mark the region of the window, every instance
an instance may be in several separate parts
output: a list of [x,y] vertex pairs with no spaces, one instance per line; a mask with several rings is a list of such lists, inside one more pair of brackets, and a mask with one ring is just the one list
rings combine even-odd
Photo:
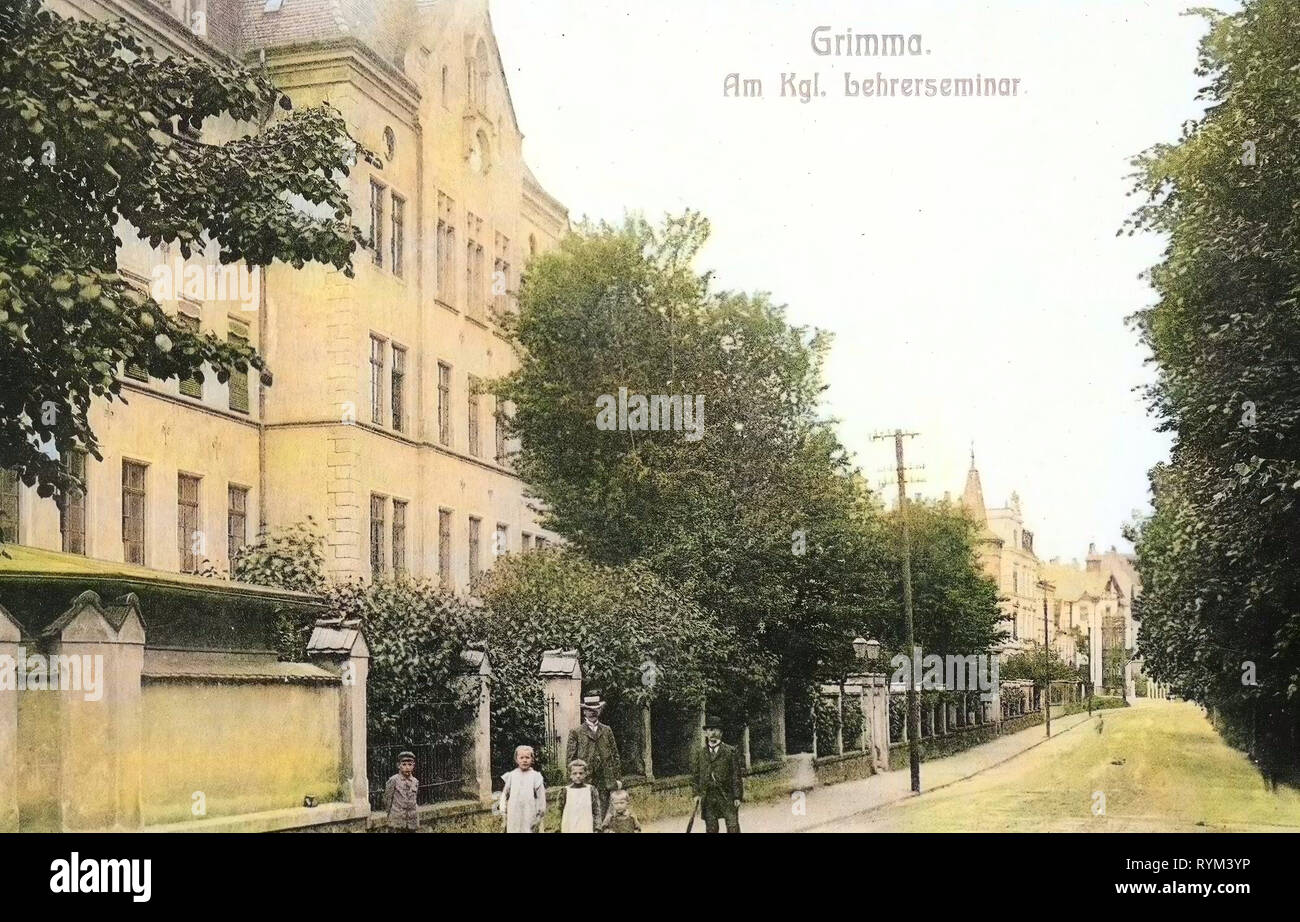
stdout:
[[393,362],[391,376],[391,408],[393,429],[399,432],[404,431],[404,391],[406,355],[406,348],[394,345],[392,351]]
[[548,544],[547,540],[544,536],[538,535],[534,539],[534,548],[539,551],[544,549]]
[[86,453],[79,451],[69,451],[64,455],[63,464],[65,471],[83,484],[81,488],[71,488],[62,495],[60,505],[60,526],[62,541],[62,550],[66,553],[86,555],[86,495],[85,491],[86,475]]
[[452,514],[450,510],[440,509],[438,521],[438,563],[439,577],[443,588],[451,588],[451,550]]
[[483,233],[483,221],[471,213],[467,213],[466,273],[466,312],[470,317],[483,318],[485,306],[484,273],[484,250],[480,241]]
[[386,526],[385,520],[386,502],[385,497],[373,493],[370,498],[370,561],[372,573],[372,578],[380,576],[385,570],[386,559],[384,543]]
[[228,512],[227,521],[228,561],[233,562],[238,552],[247,542],[247,519],[248,489],[231,484],[228,488]]
[[456,270],[456,234],[454,226],[454,201],[449,197],[439,192],[438,196],[437,249],[437,296],[443,303],[454,306],[456,298],[455,288]]
[[479,406],[479,393],[481,385],[479,379],[469,375],[467,391],[467,429],[468,451],[471,456],[478,457],[480,453]]
[[407,572],[406,553],[406,531],[407,501],[393,500],[392,542],[392,559],[394,572],[398,574]]
[[383,389],[384,351],[385,341],[381,338],[371,335],[370,341],[371,391],[372,415],[372,423],[383,425]]
[[497,464],[505,464],[507,458],[506,439],[507,441],[506,412],[502,402],[498,398],[494,417],[495,460]]
[[437,405],[439,441],[443,446],[449,446],[451,441],[450,412],[450,387],[451,369],[449,365],[439,361],[438,366],[438,401]]
[[129,461],[123,461],[122,470],[122,533],[125,563],[145,564],[146,471],[147,465]]
[[510,242],[508,238],[499,233],[495,235],[496,250],[492,283],[492,294],[494,310],[500,315],[513,310],[511,283]]
[[532,549],[532,535],[527,532],[521,532],[521,550],[525,553]]
[[373,252],[372,257],[374,265],[382,267],[384,246],[383,231],[384,206],[383,201],[385,187],[372,179],[370,183],[371,196],[370,201],[370,235]]
[[480,108],[485,108],[487,101],[487,89],[489,78],[489,58],[486,43],[481,37],[477,42],[474,59],[469,64],[471,74],[470,81],[472,102]]
[[498,524],[495,531],[494,556],[498,557],[507,555],[509,551],[508,525]]
[[471,516],[468,521],[468,549],[469,571],[471,579],[480,571],[480,549],[481,519]]
[[[231,372],[228,382],[229,386],[229,409],[245,413],[249,413],[249,374],[247,365],[242,365]],[[240,321],[231,320],[228,331],[228,341],[237,346],[247,346],[249,342],[249,325]]]
[[[198,376],[180,381],[180,391],[182,395],[198,399],[203,398],[203,382]],[[175,315],[179,326],[188,332],[196,336],[200,334],[200,321],[198,317],[189,314],[182,313]]]
[[178,553],[181,573],[197,573],[204,544],[203,536],[201,531],[199,508],[200,478],[192,475],[178,474],[178,504],[177,527]]
[[0,469],[0,541],[16,543],[20,540],[20,481],[16,472],[9,469]]
[[402,277],[404,269],[404,216],[405,200],[395,194],[392,196],[391,237],[391,264],[393,273],[397,276]]

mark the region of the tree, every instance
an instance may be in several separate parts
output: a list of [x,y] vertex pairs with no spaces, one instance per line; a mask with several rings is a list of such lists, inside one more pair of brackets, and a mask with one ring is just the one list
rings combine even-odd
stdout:
[[[73,449],[100,457],[88,416],[96,398],[121,399],[120,369],[136,367],[156,378],[202,378],[205,363],[221,381],[248,364],[265,372],[263,360],[246,347],[191,332],[118,270],[117,255],[124,233],[136,234],[152,246],[174,243],[184,257],[214,248],[221,262],[263,266],[279,259],[299,268],[309,261],[323,262],[351,275],[351,255],[362,237],[354,226],[343,178],[356,156],[372,157],[349,138],[341,115],[328,105],[291,112],[272,122],[276,105],[289,110],[289,101],[261,74],[183,56],[160,58],[124,22],[73,21],[41,8],[40,0],[0,0],[0,467],[12,468],[43,497],[83,485],[64,470],[58,458]],[[223,115],[244,131],[221,145],[194,140],[205,122]]]
[[[746,673],[762,677],[731,690],[749,697],[782,679],[810,681],[820,664],[843,655],[858,628],[863,594],[885,586],[870,524],[877,512],[819,407],[827,335],[790,326],[781,309],[764,296],[712,291],[710,276],[691,267],[708,234],[708,223],[690,211],[655,227],[633,217],[620,226],[586,224],[529,266],[518,314],[501,318],[521,357],[518,370],[494,387],[515,408],[510,428],[522,441],[517,467],[540,501],[546,524],[601,564],[620,565],[639,560],[693,599],[744,642]],[[657,395],[703,411],[696,430],[614,428],[597,414],[624,395]]]
[[1170,461],[1151,472],[1153,513],[1133,529],[1144,592],[1135,605],[1142,624],[1140,648],[1149,675],[1218,710],[1236,741],[1272,740],[1272,753],[1294,766],[1300,683],[1300,577],[1295,536],[1300,533],[1300,338],[1300,121],[1300,48],[1293,39],[1300,27],[1300,6],[1292,0],[1249,0],[1233,15],[1202,11],[1211,26],[1200,47],[1198,74],[1208,80],[1200,98],[1208,104],[1203,118],[1187,123],[1177,143],[1157,145],[1137,159],[1137,190],[1147,197],[1128,228],[1165,234],[1169,241],[1161,261],[1148,274],[1158,300],[1133,318],[1159,373],[1147,396],[1161,429],[1175,435]]

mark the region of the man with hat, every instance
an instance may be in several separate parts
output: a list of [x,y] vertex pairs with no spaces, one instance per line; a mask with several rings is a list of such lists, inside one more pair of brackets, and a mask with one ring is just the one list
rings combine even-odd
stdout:
[[419,827],[418,804],[418,793],[419,783],[413,774],[415,763],[415,755],[409,751],[403,751],[398,756],[397,762],[398,772],[388,779],[384,793],[384,807],[388,816],[387,829],[396,832],[417,832]]
[[735,748],[721,741],[722,731],[721,720],[709,715],[704,722],[704,744],[693,753],[691,769],[692,786],[697,806],[701,809],[706,833],[718,833],[720,819],[725,820],[728,833],[739,833],[738,809],[743,797],[740,760]]
[[584,695],[581,704],[582,724],[570,731],[566,744],[565,764],[569,765],[576,759],[587,763],[589,782],[600,791],[602,804],[608,804],[610,791],[621,786],[622,772],[620,758],[614,733],[611,727],[601,722],[599,718],[606,705],[599,692],[593,692]]

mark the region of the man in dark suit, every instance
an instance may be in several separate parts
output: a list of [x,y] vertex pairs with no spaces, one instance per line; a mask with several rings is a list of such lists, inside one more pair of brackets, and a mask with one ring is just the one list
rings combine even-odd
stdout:
[[718,833],[720,819],[725,820],[728,833],[739,833],[738,809],[743,797],[740,758],[735,749],[721,741],[722,732],[721,723],[716,717],[707,717],[704,726],[704,744],[693,753],[691,771],[692,785],[696,803],[701,808],[706,833]]
[[570,731],[566,744],[565,766],[579,758],[587,764],[590,783],[599,790],[602,804],[608,804],[610,792],[621,785],[622,777],[621,763],[614,732],[610,726],[599,720],[606,703],[598,692],[585,694],[581,703],[582,723]]

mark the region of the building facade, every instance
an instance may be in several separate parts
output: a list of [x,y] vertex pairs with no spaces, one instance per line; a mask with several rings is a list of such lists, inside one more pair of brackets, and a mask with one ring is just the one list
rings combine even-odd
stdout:
[[[233,553],[265,529],[313,519],[326,538],[329,575],[366,578],[399,570],[462,590],[500,554],[527,551],[555,538],[539,527],[524,485],[511,469],[501,419],[508,411],[481,387],[513,369],[514,355],[493,317],[513,309],[527,259],[555,245],[569,227],[566,209],[542,188],[522,159],[522,142],[485,0],[54,0],[49,7],[64,15],[127,18],[158,51],[259,66],[300,107],[327,102],[340,110],[353,137],[380,156],[382,168],[360,162],[347,179],[354,219],[374,244],[354,255],[355,278],[313,263],[299,270],[280,263],[221,285],[216,259],[151,248],[123,226],[120,269],[145,287],[172,276],[179,281],[163,305],[202,332],[248,341],[264,356],[275,378],[269,387],[247,374],[185,382],[149,380],[122,368],[125,401],[95,406],[92,419],[104,459],[72,457],[66,463],[83,466],[87,491],[60,508],[9,477],[0,480],[0,525],[9,541],[175,571],[227,570]],[[200,140],[219,143],[249,128],[209,119]]]
[[1064,663],[1086,669],[1092,685],[1118,694],[1122,686],[1126,696],[1133,696],[1140,663],[1132,661],[1137,643],[1137,624],[1133,616],[1133,602],[1142,588],[1132,555],[1121,554],[1114,547],[1102,554],[1091,544],[1083,564],[1039,560],[1034,550],[1034,533],[1026,528],[1019,496],[1013,492],[1005,508],[985,508],[981,479],[972,456],[961,506],[979,526],[978,555],[983,571],[998,587],[1004,630],[1010,635],[999,652],[1007,656],[1048,642]]
[[962,498],[962,506],[978,526],[978,556],[984,572],[998,587],[1003,618],[1002,628],[1010,635],[1000,651],[1005,654],[1021,652],[1034,642],[1043,643],[1041,564],[1034,551],[1032,532],[1026,528],[1018,494],[1013,493],[1005,507],[986,508],[981,481],[972,450],[971,464]]

